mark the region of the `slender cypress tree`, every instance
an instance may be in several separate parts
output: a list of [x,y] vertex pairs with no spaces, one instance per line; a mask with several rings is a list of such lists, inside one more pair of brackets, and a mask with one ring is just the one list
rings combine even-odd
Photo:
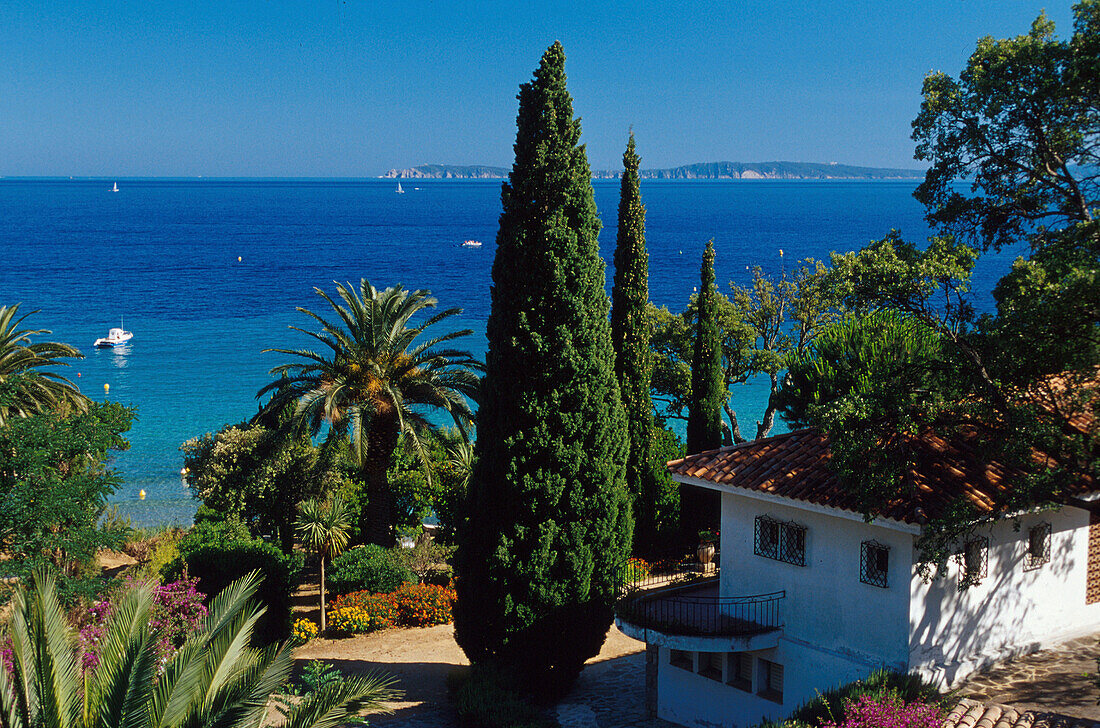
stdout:
[[640,159],[635,150],[635,139],[631,132],[623,158],[624,170],[621,181],[617,239],[614,257],[615,273],[612,292],[611,333],[616,356],[615,369],[626,413],[629,450],[626,468],[626,483],[633,500],[635,521],[635,548],[642,549],[653,547],[655,537],[656,482],[651,467],[653,408],[650,391],[651,379],[650,333],[646,317],[648,298],[648,257],[645,238],[645,208],[640,198],[639,173]]
[[487,327],[489,345],[477,419],[477,461],[470,485],[466,519],[459,533],[456,638],[473,663],[493,663],[543,699],[557,698],[571,686],[587,658],[597,654],[612,620],[618,570],[630,543],[632,528],[625,482],[626,426],[613,364],[604,269],[597,242],[599,229],[588,163],[566,85],[563,48],[557,42],[546,51],[531,81],[520,86],[514,166],[502,190],[503,206],[492,273],[491,312]]
[[[692,454],[722,447],[721,409],[726,393],[722,373],[722,355],[719,326],[717,319],[717,292],[714,267],[715,251],[712,239],[705,248],[701,269],[701,283],[697,299],[697,312],[694,330],[694,343],[692,365],[691,397],[688,416],[686,447],[688,453]],[[681,502],[681,524],[686,536],[693,537],[698,530],[710,527],[719,520],[720,499],[717,493],[690,486],[680,487]]]

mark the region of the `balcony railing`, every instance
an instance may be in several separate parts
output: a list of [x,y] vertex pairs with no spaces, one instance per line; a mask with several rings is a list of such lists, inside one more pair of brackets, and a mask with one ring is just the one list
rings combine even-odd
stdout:
[[747,636],[774,631],[782,626],[780,607],[785,595],[784,591],[748,596],[719,596],[718,566],[709,569],[699,562],[694,554],[674,554],[650,562],[634,559],[629,560],[622,569],[621,591],[617,609],[618,616],[626,622],[667,634],[701,636]]

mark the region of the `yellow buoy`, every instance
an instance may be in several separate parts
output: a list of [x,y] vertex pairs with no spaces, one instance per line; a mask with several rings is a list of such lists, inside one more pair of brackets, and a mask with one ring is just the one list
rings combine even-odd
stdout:
[[109,384],[107,383],[104,384],[104,389],[105,395],[109,393]]
[[142,490],[139,490],[139,499],[143,501],[146,497],[146,492],[144,489],[140,489]]
[[241,256],[237,256],[239,257],[237,258],[238,262],[241,262],[242,260]]

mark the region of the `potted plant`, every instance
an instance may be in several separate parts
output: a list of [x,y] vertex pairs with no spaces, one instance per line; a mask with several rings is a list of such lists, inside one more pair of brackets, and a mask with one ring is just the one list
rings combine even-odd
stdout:
[[713,562],[717,551],[717,543],[719,542],[720,532],[716,529],[704,529],[699,532],[699,545],[697,549],[697,557],[703,568],[703,571],[712,571],[715,567]]

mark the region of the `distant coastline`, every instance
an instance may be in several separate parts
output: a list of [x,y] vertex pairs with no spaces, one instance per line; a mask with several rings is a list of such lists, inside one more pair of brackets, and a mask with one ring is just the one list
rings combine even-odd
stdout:
[[[784,162],[726,162],[688,164],[672,168],[640,170],[642,179],[789,179],[794,180],[825,179],[923,179],[924,171],[917,169],[907,169],[864,167],[830,163]],[[380,178],[399,179],[498,179],[507,177],[510,169],[483,165],[460,165],[426,164],[410,168],[389,170]],[[598,179],[617,179],[622,173],[615,170],[593,170],[592,177]]]

